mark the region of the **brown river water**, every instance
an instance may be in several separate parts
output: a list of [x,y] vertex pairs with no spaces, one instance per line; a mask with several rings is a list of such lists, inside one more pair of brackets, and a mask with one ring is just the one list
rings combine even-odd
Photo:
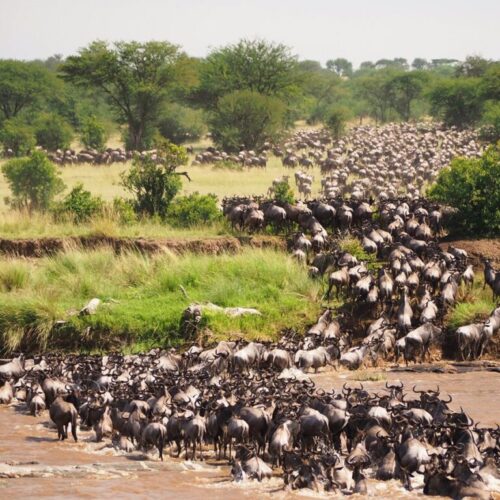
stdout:
[[[0,499],[35,498],[127,498],[223,499],[227,500],[256,497],[289,498],[324,498],[326,494],[309,491],[289,492],[284,490],[282,480],[277,476],[268,481],[237,483],[231,482],[228,465],[209,459],[201,463],[166,457],[163,463],[158,460],[156,453],[146,454],[139,452],[125,454],[115,451],[107,442],[95,443],[93,433],[80,431],[80,442],[58,442],[56,430],[50,426],[47,412],[36,418],[26,414],[22,405],[0,406]],[[461,405],[480,426],[492,426],[500,422],[500,373],[485,371],[474,371],[463,373],[386,373],[387,381],[401,380],[409,390],[415,384],[420,388],[435,388],[438,383],[442,392],[453,395],[452,409],[459,409]],[[408,493],[395,481],[385,482],[369,481],[369,496],[381,498],[406,499],[422,496],[420,487]],[[339,373],[329,372],[312,376],[319,387],[340,389],[344,383],[357,384],[351,380],[357,373]],[[365,389],[378,390],[384,386],[384,382],[363,382]],[[418,486],[421,479],[417,476],[413,483]],[[493,488],[500,493],[500,483]],[[352,495],[353,499],[366,497]]]

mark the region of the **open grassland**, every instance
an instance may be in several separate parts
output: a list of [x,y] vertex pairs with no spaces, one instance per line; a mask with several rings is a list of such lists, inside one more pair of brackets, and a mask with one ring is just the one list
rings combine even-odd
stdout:
[[[284,175],[290,175],[290,184],[295,188],[293,177],[294,171],[299,169],[290,169],[282,166],[280,157],[269,156],[268,166],[266,168],[233,166],[228,167],[209,165],[199,165],[191,166],[192,154],[187,168],[181,167],[180,170],[187,170],[192,180],[191,183],[184,178],[181,194],[188,194],[196,191],[202,194],[212,193],[217,195],[220,201],[225,196],[265,195],[273,180]],[[130,168],[130,162],[123,164],[114,164],[107,166],[100,166],[88,164],[68,165],[59,168],[63,180],[67,186],[66,193],[78,183],[83,183],[84,187],[95,195],[100,195],[105,201],[110,201],[119,196],[130,196],[120,184],[120,174]],[[10,196],[10,190],[3,175],[0,175],[0,214],[4,214],[8,209],[5,203],[5,197]],[[316,167],[307,171],[314,176],[313,195],[318,195],[320,188],[320,169]]]
[[[204,335],[210,339],[238,337],[269,339],[276,338],[280,330],[287,327],[301,328],[315,320],[320,308],[321,284],[308,279],[307,270],[282,253],[266,250],[247,249],[236,255],[204,256],[187,254],[179,257],[167,253],[153,256],[131,253],[116,255],[110,248],[89,252],[75,251],[35,260],[12,258],[2,258],[0,264],[0,351],[57,349],[82,350],[116,349],[138,351],[151,347],[180,344],[179,325],[182,312],[191,302],[210,302],[223,307],[255,307],[263,315],[232,318],[220,313],[206,312],[202,324]],[[80,317],[75,313],[93,297],[99,298],[104,302],[95,315]]]

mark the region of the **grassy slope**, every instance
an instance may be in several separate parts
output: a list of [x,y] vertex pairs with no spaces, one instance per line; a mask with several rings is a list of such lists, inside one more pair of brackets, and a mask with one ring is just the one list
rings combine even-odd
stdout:
[[[231,306],[256,307],[263,315],[229,318],[221,314],[207,313],[205,326],[208,334],[214,338],[243,334],[248,338],[273,338],[283,327],[300,327],[316,319],[319,309],[320,285],[310,280],[305,269],[297,265],[291,258],[272,251],[246,250],[237,255],[225,255],[217,257],[188,255],[177,257],[166,254],[149,257],[137,254],[116,255],[110,250],[105,249],[92,252],[72,252],[38,260],[14,259],[2,259],[0,267],[0,347],[3,352],[21,348],[41,349],[63,347],[71,349],[107,349],[114,348],[140,350],[155,345],[166,345],[180,342],[177,332],[182,311],[192,302],[211,302],[224,307]],[[94,296],[106,301],[96,315],[82,318],[70,315],[69,311],[79,309]],[[60,329],[52,330],[53,322],[64,318],[68,323]],[[181,284],[187,292],[189,300],[181,293]]]

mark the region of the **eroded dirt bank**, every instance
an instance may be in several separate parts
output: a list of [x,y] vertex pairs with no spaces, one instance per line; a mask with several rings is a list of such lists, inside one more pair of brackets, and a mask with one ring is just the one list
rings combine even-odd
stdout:
[[223,253],[234,253],[246,246],[254,248],[271,248],[283,250],[287,247],[284,240],[278,237],[258,235],[260,236],[243,236],[237,237],[229,236],[210,238],[182,239],[168,239],[124,238],[101,236],[91,236],[56,238],[17,239],[0,239],[0,254],[11,256],[17,256],[33,258],[42,257],[77,248],[89,250],[105,246],[110,247],[117,253],[128,251],[138,251],[144,253],[155,253],[169,251],[180,254],[190,252],[217,255]]
[[[55,430],[48,425],[49,418],[47,412],[37,418],[26,415],[21,404],[0,408],[0,493],[3,498],[41,497],[46,498],[102,498],[147,498],[232,499],[256,497],[291,498],[324,497],[310,491],[284,492],[282,481],[276,477],[264,483],[250,482],[238,484],[230,482],[228,465],[211,460],[207,450],[207,461],[194,463],[168,457],[161,464],[155,453],[147,454],[136,452],[127,455],[114,451],[107,442],[95,444],[92,432],[80,432],[80,442],[57,442]],[[490,426],[500,422],[500,373],[484,370],[459,373],[446,373],[384,372],[385,380],[375,382],[363,381],[364,387],[374,391],[382,389],[387,381],[402,380],[409,391],[415,383],[417,388],[434,388],[439,384],[441,390],[453,396],[452,409],[458,409],[462,406],[481,425]],[[382,482],[370,481],[370,494],[381,498],[406,499],[421,495],[421,489],[407,493],[397,481]],[[344,383],[359,384],[360,372],[327,372],[312,376],[317,385],[326,389],[334,388],[340,391]],[[372,369],[362,373],[368,376],[378,372]],[[355,494],[352,498],[365,498]]]

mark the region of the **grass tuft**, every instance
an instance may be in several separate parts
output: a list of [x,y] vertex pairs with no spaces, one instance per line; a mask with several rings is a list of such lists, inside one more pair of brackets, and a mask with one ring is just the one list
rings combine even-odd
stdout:
[[[54,256],[31,260],[11,258],[1,260],[2,276],[22,276],[17,282],[19,286],[12,286],[13,278],[8,279],[9,286],[1,285],[0,294],[0,351],[9,352],[21,348],[25,350],[66,349],[136,350],[148,347],[181,344],[184,340],[179,335],[179,324],[182,312],[190,303],[211,302],[223,307],[255,307],[263,315],[232,318],[219,313],[207,312],[202,320],[208,336],[214,339],[241,336],[251,339],[274,339],[283,328],[302,328],[314,321],[319,313],[320,284],[309,279],[306,270],[285,254],[269,250],[246,249],[237,254],[176,256],[169,253],[146,255],[133,252],[117,255],[109,247],[92,251],[70,250]],[[96,315],[81,317],[75,314],[94,296],[104,301]],[[184,297],[181,287],[186,291],[188,298]]]

